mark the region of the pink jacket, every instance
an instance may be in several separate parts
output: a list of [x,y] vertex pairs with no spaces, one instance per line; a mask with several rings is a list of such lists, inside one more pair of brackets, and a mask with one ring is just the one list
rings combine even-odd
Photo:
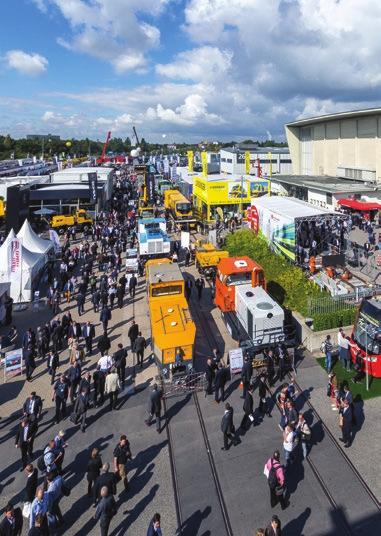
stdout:
[[266,463],[266,468],[270,471],[271,466],[274,465],[275,468],[276,466],[276,476],[278,481],[281,486],[283,486],[285,481],[283,468],[279,461],[276,460],[272,458],[270,458]]

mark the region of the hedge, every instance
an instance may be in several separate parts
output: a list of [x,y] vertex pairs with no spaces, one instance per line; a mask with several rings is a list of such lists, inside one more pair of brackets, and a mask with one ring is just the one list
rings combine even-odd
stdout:
[[[285,259],[271,250],[266,239],[260,235],[255,235],[250,229],[243,229],[232,234],[228,234],[225,240],[225,247],[231,256],[239,256],[246,255],[260,264],[264,270],[270,294],[281,304],[293,311],[297,311],[304,317],[308,316],[308,298],[321,298],[322,292],[314,283],[308,280],[303,272],[299,267],[292,265]],[[351,324],[354,317],[355,309],[345,310],[313,315],[314,323],[314,329],[317,331]]]

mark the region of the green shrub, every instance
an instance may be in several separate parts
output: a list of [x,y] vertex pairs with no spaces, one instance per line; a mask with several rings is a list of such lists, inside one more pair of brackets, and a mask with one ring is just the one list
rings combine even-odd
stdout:
[[345,326],[352,325],[355,319],[356,309],[352,308],[353,309],[346,309],[328,313],[320,313],[314,315],[314,320],[313,325],[314,331],[319,331],[341,327]]

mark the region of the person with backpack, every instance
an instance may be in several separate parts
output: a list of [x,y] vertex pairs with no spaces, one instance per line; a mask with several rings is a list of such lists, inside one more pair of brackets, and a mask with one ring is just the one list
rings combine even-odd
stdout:
[[299,436],[303,454],[303,459],[306,459],[308,454],[308,448],[311,437],[311,430],[306,421],[303,413],[300,412],[298,422],[296,426],[296,432]]
[[272,509],[279,503],[281,504],[281,508],[284,509],[288,506],[285,499],[285,476],[283,468],[280,462],[280,453],[276,450],[266,463],[264,469],[264,473],[267,478],[268,484],[270,491],[270,502]]
[[321,346],[321,350],[325,355],[325,367],[328,373],[330,373],[332,368],[332,356],[333,346],[331,340],[331,336],[328,334],[326,338],[323,342]]

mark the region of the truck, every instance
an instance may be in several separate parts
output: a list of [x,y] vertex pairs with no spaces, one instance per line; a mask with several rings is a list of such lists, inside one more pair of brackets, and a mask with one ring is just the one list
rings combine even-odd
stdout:
[[192,204],[190,202],[182,193],[177,190],[166,190],[164,193],[164,207],[171,213],[173,218],[176,223],[183,224],[195,224],[196,222],[193,212]]
[[160,174],[156,174],[154,178],[155,180],[155,190],[159,195],[163,196],[165,191],[173,188],[172,182],[166,179],[161,175]]
[[345,219],[345,215],[334,211],[317,207],[295,198],[276,196],[269,197],[265,196],[251,199],[251,205],[247,210],[247,225],[256,233],[261,233],[267,240],[270,246],[275,252],[300,265],[304,264],[312,253],[309,249],[313,238],[317,241],[317,251],[313,253],[318,254],[328,249],[326,227],[338,218]]
[[151,257],[149,258],[165,256],[169,255],[170,251],[170,239],[166,230],[166,222],[165,218],[140,218],[138,221],[138,231],[139,253],[139,257]]
[[211,277],[215,276],[217,266],[220,260],[223,258],[229,257],[229,252],[219,249],[211,243],[205,240],[200,240],[196,241],[195,246],[195,263],[196,267],[199,272],[207,277]]
[[93,223],[92,218],[88,216],[85,209],[78,209],[75,214],[59,215],[54,215],[51,220],[50,225],[51,228],[56,230],[60,233],[63,233],[67,227],[71,227],[75,226],[79,230],[87,230]]

